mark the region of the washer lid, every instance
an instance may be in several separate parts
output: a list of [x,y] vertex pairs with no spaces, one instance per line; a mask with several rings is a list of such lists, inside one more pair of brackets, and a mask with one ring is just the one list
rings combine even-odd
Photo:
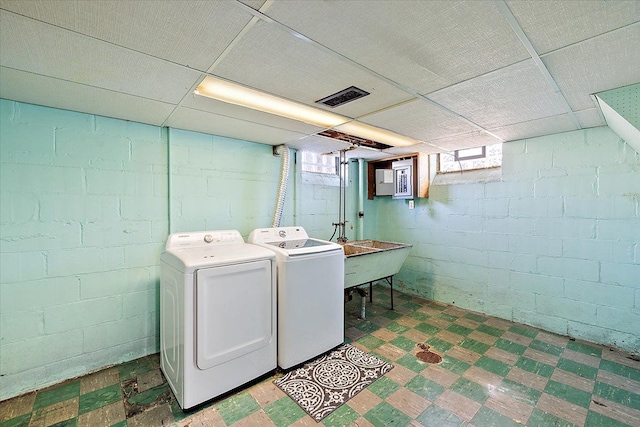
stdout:
[[277,252],[289,256],[303,255],[329,251],[343,251],[342,246],[332,242],[318,239],[309,238],[303,227],[279,227],[277,228],[267,228],[257,229],[252,232],[248,239],[249,242],[271,248]]
[[337,250],[342,250],[343,247],[331,242],[310,238],[310,239],[286,241],[280,242],[267,242],[265,247],[274,247],[279,248],[284,251],[290,256],[300,255]]

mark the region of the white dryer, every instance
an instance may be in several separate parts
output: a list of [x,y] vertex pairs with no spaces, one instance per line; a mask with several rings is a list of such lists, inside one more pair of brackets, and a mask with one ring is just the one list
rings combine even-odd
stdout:
[[237,230],[173,233],[168,238],[165,251],[161,256],[160,326],[161,368],[181,407],[187,409],[220,395],[275,369],[276,365],[276,315],[275,258],[273,252],[261,247],[245,243]]
[[309,238],[303,227],[256,228],[250,235],[248,241],[268,248],[276,253],[278,294],[278,364],[281,368],[286,369],[302,363],[331,349],[344,342],[344,264],[345,260],[343,247],[332,242]]

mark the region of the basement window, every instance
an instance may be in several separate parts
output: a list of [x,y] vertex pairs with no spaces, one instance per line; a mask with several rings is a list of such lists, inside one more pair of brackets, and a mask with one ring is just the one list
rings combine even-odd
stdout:
[[[299,158],[302,182],[306,184],[332,186],[340,186],[340,179],[339,172],[340,162],[337,156],[330,154],[325,155],[306,151],[299,151]],[[345,185],[348,186],[348,167],[343,166],[343,174],[345,181]]]
[[308,172],[332,175],[338,175],[338,170],[339,162],[338,158],[332,155],[324,155],[306,151],[301,151],[301,168],[302,172]]
[[437,172],[441,174],[474,170],[496,168],[501,167],[502,161],[502,143],[491,145],[454,151],[445,153],[438,154]]

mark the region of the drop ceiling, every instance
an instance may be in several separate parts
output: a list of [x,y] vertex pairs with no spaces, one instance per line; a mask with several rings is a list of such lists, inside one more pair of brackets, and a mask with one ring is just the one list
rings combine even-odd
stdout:
[[[325,129],[196,95],[193,91],[208,74],[294,101],[326,110],[421,141],[418,145],[380,151],[362,148],[349,152],[350,157],[376,158],[419,151],[434,153],[604,125],[592,94],[640,82],[640,1],[381,1],[260,0],[182,1],[110,1],[0,0],[0,98],[225,136],[272,145],[287,144],[295,148],[322,152],[339,150],[344,144],[315,134]],[[354,85],[371,94],[335,108],[320,106],[314,101]]]

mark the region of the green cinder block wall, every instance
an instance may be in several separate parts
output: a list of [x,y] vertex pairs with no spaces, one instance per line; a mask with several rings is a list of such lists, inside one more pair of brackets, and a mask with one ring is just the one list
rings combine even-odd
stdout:
[[[0,400],[108,366],[159,351],[159,258],[170,230],[176,232],[212,229],[238,229],[245,238],[256,227],[270,227],[281,169],[281,159],[273,156],[271,146],[242,141],[15,102],[0,99]],[[281,225],[302,225],[314,236],[329,238],[332,232],[331,221],[337,221],[338,187],[306,184],[295,162],[295,153],[292,149],[289,186]],[[321,214],[307,208],[312,204],[323,207]],[[355,217],[351,206],[348,217]]]
[[[253,228],[270,226],[280,172],[280,159],[272,155],[270,146],[14,102],[0,99],[0,400],[111,365],[158,351],[158,315],[159,257],[169,231],[237,228],[245,238]],[[606,127],[505,143],[503,174],[501,182],[432,186],[430,198],[417,200],[414,211],[403,201],[380,198],[365,203],[365,237],[414,243],[411,254],[394,283],[405,291],[572,336],[638,351],[640,306],[640,157]],[[328,239],[338,218],[338,187],[304,178],[292,152],[291,174],[282,225],[302,225],[315,237]],[[347,238],[356,239],[357,165],[350,163],[347,193]]]
[[158,349],[157,324],[158,255],[167,234],[167,152],[160,128],[146,125],[2,100],[0,104],[0,193],[1,210],[0,307],[0,398],[4,398],[116,363],[154,352]]
[[429,298],[581,339],[640,352],[640,155],[606,126],[505,143],[503,149],[502,179],[497,182],[432,185],[429,199],[419,199],[414,210],[407,209],[406,205],[383,197],[367,202],[366,211],[375,213],[367,224],[367,232],[382,239],[411,242],[415,246],[396,279],[399,289]]

